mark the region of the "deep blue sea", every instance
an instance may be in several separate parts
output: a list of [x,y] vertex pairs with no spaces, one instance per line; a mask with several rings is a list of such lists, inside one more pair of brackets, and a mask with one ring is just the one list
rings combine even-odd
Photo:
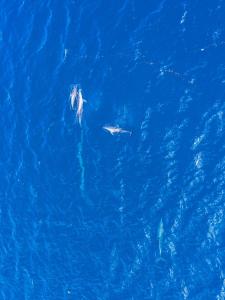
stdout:
[[[188,1],[150,0],[146,1],[128,0],[66,0],[62,1],[0,0],[0,220],[0,300],[220,300],[225,300],[225,64],[225,0],[192,0]],[[81,125],[77,121],[76,112],[71,109],[70,92],[75,83],[79,86],[85,100]],[[133,133],[112,135],[102,128],[106,125],[118,126]]]

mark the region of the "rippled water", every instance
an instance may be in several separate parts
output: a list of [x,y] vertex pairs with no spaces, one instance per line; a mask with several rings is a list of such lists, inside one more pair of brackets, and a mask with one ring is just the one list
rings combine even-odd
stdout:
[[[225,299],[224,209],[225,167],[224,119],[225,103],[225,73],[224,52],[225,48],[224,1],[138,1],[28,1],[1,1],[0,24],[1,81],[0,90],[1,101],[0,196],[0,267],[0,299],[88,299],[131,299]],[[70,107],[69,95],[73,84],[80,84],[85,100],[82,127],[77,123],[75,113]],[[112,136],[101,129],[106,124],[119,126],[132,131],[132,135]]]

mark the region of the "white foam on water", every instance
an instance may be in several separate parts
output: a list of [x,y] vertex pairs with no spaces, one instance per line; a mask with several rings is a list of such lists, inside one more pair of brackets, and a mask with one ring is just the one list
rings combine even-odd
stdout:
[[202,153],[200,152],[196,154],[194,158],[194,162],[196,167],[199,169],[201,168],[203,163],[202,160]]
[[189,295],[189,291],[188,288],[183,280],[182,279],[181,286],[183,298],[184,300],[188,299]]
[[219,300],[224,300],[225,298],[225,279],[223,279],[221,289],[219,295],[217,295],[216,299]]

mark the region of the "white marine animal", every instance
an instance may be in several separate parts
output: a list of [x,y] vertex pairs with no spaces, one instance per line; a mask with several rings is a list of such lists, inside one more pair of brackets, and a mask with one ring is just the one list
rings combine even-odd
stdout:
[[103,129],[110,133],[112,135],[123,133],[127,133],[131,135],[132,133],[132,132],[121,128],[117,126],[103,126]]
[[88,102],[83,98],[82,94],[82,90],[80,89],[78,90],[77,101],[77,109],[76,116],[80,125],[81,125],[83,112],[83,106],[84,102]]
[[160,223],[158,229],[158,235],[159,247],[159,251],[160,257],[162,253],[162,249],[163,239],[164,231],[163,222],[161,218]]
[[70,94],[71,108],[73,111],[75,108],[75,104],[78,94],[78,87],[77,85],[73,85],[73,87]]

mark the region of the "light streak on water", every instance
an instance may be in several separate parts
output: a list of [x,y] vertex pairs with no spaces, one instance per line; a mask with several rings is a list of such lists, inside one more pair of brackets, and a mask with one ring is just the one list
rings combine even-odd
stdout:
[[83,158],[83,144],[84,134],[82,129],[81,131],[81,139],[78,145],[78,151],[77,156],[79,164],[80,170],[80,189],[82,197],[84,197],[85,189],[85,168]]

